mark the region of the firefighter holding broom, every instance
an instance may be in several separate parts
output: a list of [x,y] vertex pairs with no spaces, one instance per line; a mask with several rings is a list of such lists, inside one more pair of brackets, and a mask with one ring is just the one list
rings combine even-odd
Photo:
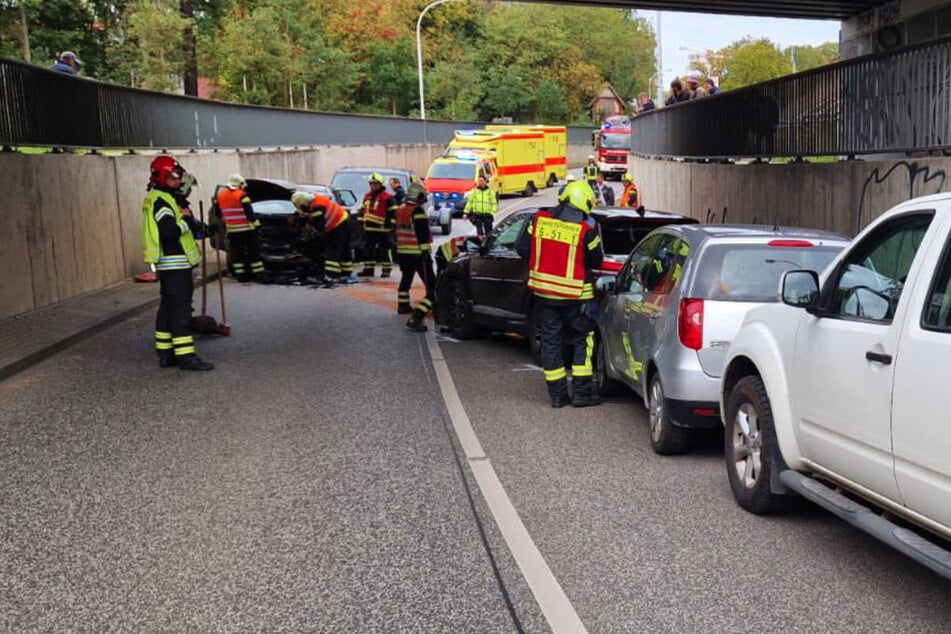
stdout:
[[198,358],[190,327],[193,287],[192,270],[202,261],[195,235],[201,237],[204,228],[200,222],[183,212],[177,199],[186,175],[184,168],[171,156],[163,155],[155,158],[150,165],[150,177],[142,209],[142,235],[144,260],[155,267],[160,285],[160,302],[156,318],[155,346],[160,368],[176,366],[183,370],[196,371],[212,370],[215,365]]

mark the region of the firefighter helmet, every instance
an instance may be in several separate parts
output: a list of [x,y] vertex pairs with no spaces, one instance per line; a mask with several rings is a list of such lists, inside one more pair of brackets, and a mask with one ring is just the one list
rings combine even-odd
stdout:
[[586,214],[591,212],[596,203],[596,198],[593,190],[586,182],[576,181],[567,185],[562,193],[559,197],[560,202],[567,203]]
[[184,176],[185,170],[178,161],[171,156],[167,155],[160,155],[153,160],[150,165],[150,184],[157,186],[166,186],[168,177],[174,176],[180,179]]
[[307,209],[313,200],[312,194],[304,191],[295,191],[291,198],[292,203],[299,209],[303,211]]

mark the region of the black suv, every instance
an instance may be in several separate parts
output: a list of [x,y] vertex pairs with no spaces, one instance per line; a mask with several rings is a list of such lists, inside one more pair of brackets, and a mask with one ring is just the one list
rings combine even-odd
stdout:
[[[492,331],[514,332],[526,337],[534,355],[539,353],[538,323],[540,316],[532,301],[532,295],[527,286],[529,263],[517,254],[515,247],[538,208],[530,208],[516,211],[499,222],[484,245],[471,238],[459,245],[464,252],[453,260],[436,282],[437,323],[448,328],[453,337],[474,338]],[[631,251],[651,230],[664,225],[698,223],[695,219],[678,214],[647,211],[641,213],[629,208],[596,208],[592,213],[600,228],[606,258],[598,274],[616,274]]]

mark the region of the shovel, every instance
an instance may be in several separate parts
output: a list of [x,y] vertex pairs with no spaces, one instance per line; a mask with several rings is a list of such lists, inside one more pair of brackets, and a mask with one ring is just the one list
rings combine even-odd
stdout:
[[[202,239],[201,243],[202,247],[202,275],[201,298],[201,313],[192,320],[192,330],[199,334],[204,334],[208,335],[221,334],[221,327],[214,318],[208,315],[206,311],[207,307],[207,287],[206,240]],[[204,224],[204,219],[203,201],[199,201],[199,213],[202,224]]]

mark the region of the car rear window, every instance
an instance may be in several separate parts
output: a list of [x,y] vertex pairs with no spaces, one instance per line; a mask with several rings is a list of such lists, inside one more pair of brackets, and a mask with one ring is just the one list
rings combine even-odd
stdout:
[[820,272],[831,262],[842,247],[836,246],[792,247],[776,247],[763,244],[751,245],[723,244],[709,246],[703,253],[694,283],[694,295],[709,300],[768,303],[777,301],[779,283],[783,273],[790,270],[803,269]]

